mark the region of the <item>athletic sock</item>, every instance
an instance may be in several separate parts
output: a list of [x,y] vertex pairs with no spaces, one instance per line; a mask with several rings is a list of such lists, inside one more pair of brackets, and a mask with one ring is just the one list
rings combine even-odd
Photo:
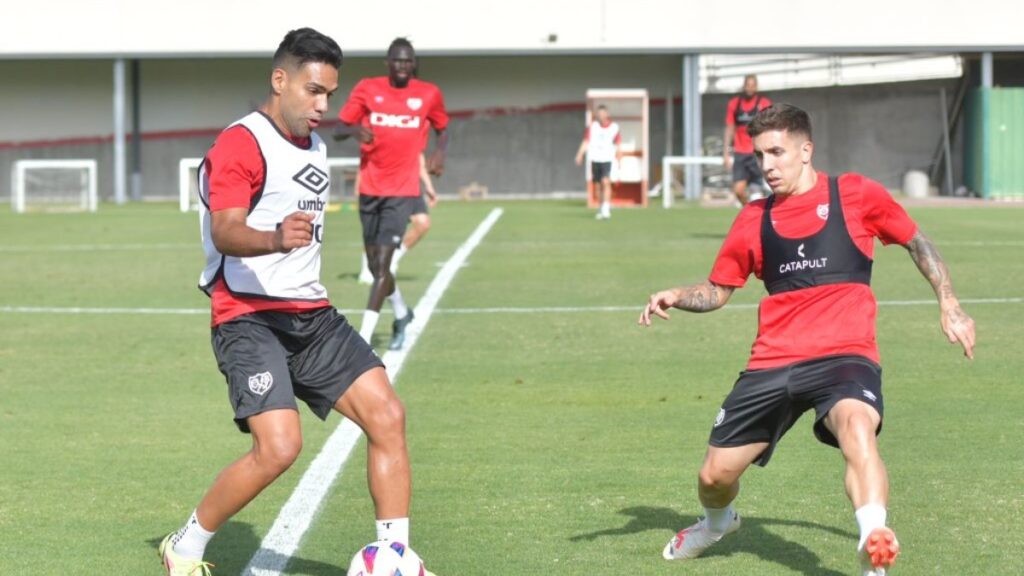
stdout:
[[375,330],[379,317],[379,312],[371,310],[366,310],[364,313],[361,326],[359,333],[362,338],[368,343],[371,343],[372,336]]
[[406,317],[409,312],[409,310],[402,296],[398,287],[396,286],[392,294],[388,298],[393,307],[396,321]]
[[401,246],[393,252],[390,267],[390,271],[393,275],[397,273],[399,262],[408,250],[403,243]]
[[376,521],[377,540],[400,542],[409,546],[409,517],[404,518],[386,519],[380,519]]
[[207,531],[199,524],[195,510],[186,523],[172,538],[171,541],[173,551],[184,558],[191,560],[202,560],[205,550],[207,544],[213,536],[214,532]]
[[718,534],[724,534],[731,524],[735,515],[735,512],[731,504],[723,508],[713,508],[705,507],[705,516],[707,526],[710,532]]
[[371,273],[368,266],[368,259],[364,251],[361,260],[361,265],[360,276],[370,275]]
[[606,216],[610,215],[610,203],[608,202],[603,202],[601,205],[601,213],[605,215]]
[[859,508],[855,511],[855,515],[860,531],[860,537],[858,545],[858,550],[862,550],[867,539],[870,534],[874,529],[884,527],[887,519],[887,510],[882,504],[868,504]]

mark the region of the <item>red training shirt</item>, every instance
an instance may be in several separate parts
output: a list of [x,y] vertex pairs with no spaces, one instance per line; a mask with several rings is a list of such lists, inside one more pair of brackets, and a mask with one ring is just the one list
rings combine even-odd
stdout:
[[[824,356],[840,354],[857,354],[879,362],[875,332],[876,302],[869,286],[858,283],[840,283],[784,292],[763,297],[759,305],[758,331],[747,367],[751,369],[773,368]],[[917,231],[917,225],[882,185],[859,174],[848,173],[839,177],[840,197],[848,231],[856,246],[869,258],[873,256],[874,238],[879,238],[885,244],[907,244]],[[737,216],[717,256],[709,280],[719,286],[743,287],[750,274],[762,278],[761,224],[766,200],[757,200],[747,205]],[[826,223],[818,207],[829,203],[828,175],[819,171],[813,189],[801,195],[776,197],[772,212],[775,231],[783,237],[798,238],[810,236],[821,230]]]
[[[239,125],[228,128],[218,136],[205,159],[206,172],[209,176],[209,212],[233,208],[249,208],[253,198],[261,192],[265,176],[263,155],[255,138],[245,127]],[[300,312],[329,306],[329,301],[295,301],[234,296],[227,288],[222,278],[218,278],[211,294],[212,325],[215,326],[237,317],[259,311],[270,311]],[[296,145],[307,147],[310,143],[308,138],[290,138]]]
[[447,127],[448,119],[441,91],[436,85],[413,78],[404,89],[391,86],[388,77],[375,77],[362,80],[356,85],[339,113],[339,118],[343,123],[351,125],[361,124],[370,127],[374,134],[373,143],[361,145],[360,182],[360,195],[418,197],[421,193],[419,183],[419,155],[426,147],[429,132],[428,125],[442,131]]
[[[759,96],[758,111],[768,107],[772,104],[771,100],[764,96],[756,94],[753,98],[747,99],[743,96],[734,96],[728,103],[725,121],[727,126],[735,126],[735,116],[738,105],[742,111],[752,111]],[[736,126],[733,145],[734,153],[743,154],[753,154],[754,150],[752,140],[745,125]]]

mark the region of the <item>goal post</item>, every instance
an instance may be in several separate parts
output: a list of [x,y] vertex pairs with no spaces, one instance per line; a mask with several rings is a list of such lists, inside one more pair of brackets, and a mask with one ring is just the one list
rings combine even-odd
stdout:
[[[662,197],[662,203],[664,208],[668,208],[672,206],[674,200],[674,196],[672,190],[672,184],[673,180],[672,175],[673,167],[678,166],[685,168],[689,166],[702,165],[723,166],[725,162],[721,156],[664,156],[662,159],[662,180],[660,185]],[[691,200],[700,199],[701,190],[686,190],[686,199]]]
[[81,211],[96,212],[98,203],[97,164],[96,159],[23,159],[14,162],[12,173],[12,210],[17,213],[23,213],[29,210],[56,211]]
[[[192,210],[198,210],[199,201],[198,192],[198,171],[204,159],[199,157],[186,157],[180,159],[178,169],[179,207],[180,211],[185,212]],[[323,199],[330,205],[333,202],[342,202],[347,194],[347,180],[354,180],[354,174],[358,169],[361,160],[357,157],[334,157],[326,159],[331,183],[327,198]]]

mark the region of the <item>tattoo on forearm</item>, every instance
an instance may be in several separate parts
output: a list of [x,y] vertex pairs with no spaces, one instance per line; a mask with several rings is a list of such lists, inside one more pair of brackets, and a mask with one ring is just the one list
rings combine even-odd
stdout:
[[948,269],[938,252],[935,246],[922,232],[918,231],[906,246],[914,262],[933,288],[941,301],[956,297],[950,281]]
[[693,312],[706,312],[718,309],[724,304],[724,300],[728,295],[723,288],[714,284],[708,282],[691,286],[684,288],[681,296],[675,305],[676,308]]

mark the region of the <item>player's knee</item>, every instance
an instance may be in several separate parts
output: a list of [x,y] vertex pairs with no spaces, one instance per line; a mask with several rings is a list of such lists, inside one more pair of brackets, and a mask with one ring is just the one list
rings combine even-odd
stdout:
[[300,437],[285,436],[283,435],[263,442],[257,447],[256,454],[259,463],[266,473],[276,476],[287,470],[297,460],[302,448],[302,442]]
[[405,422],[406,416],[404,406],[398,396],[392,395],[373,409],[370,416],[365,422],[365,431],[368,437],[375,443],[391,444],[397,442],[404,442],[405,432]]
[[837,424],[838,433],[837,438],[844,453],[849,457],[869,457],[877,453],[875,439],[878,420],[877,416],[865,410],[854,410],[841,415]]
[[698,474],[698,480],[701,487],[706,490],[715,491],[727,490],[735,481],[738,475],[737,472],[712,462],[706,462],[702,467]]

